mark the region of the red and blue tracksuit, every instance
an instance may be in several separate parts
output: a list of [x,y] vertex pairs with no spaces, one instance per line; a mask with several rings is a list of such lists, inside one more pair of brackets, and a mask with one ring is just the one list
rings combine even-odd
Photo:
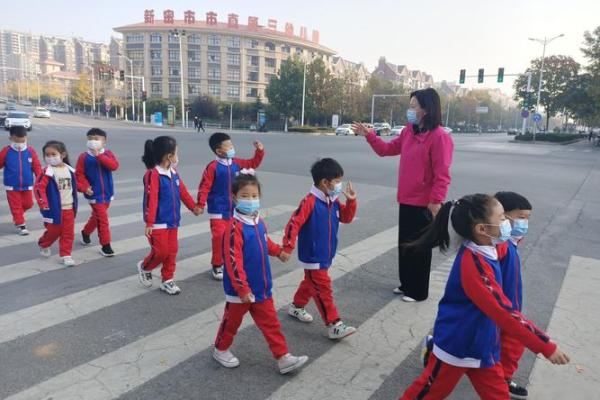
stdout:
[[10,145],[3,148],[0,152],[0,169],[4,168],[3,175],[3,180],[7,195],[7,199],[13,219],[13,223],[18,226],[25,226],[25,212],[33,207],[33,186],[36,178],[42,174],[42,168],[36,152],[30,145],[24,150],[19,150],[14,145]]
[[513,307],[502,291],[502,276],[496,248],[492,246],[479,246],[471,242],[466,242],[460,248],[448,279],[443,297],[439,303],[434,329],[434,344],[432,354],[423,373],[403,394],[401,400],[424,399],[444,399],[449,395],[462,376],[466,374],[469,378],[479,396],[483,399],[508,400],[509,394],[500,359],[500,330],[507,331],[534,353],[541,353],[548,358],[556,351],[556,344],[550,341],[549,337]]
[[310,193],[302,200],[299,206],[290,219],[286,227],[283,241],[284,251],[290,254],[298,241],[298,257],[305,270],[305,275],[296,292],[293,301],[295,307],[304,307],[313,297],[322,318],[326,325],[337,322],[340,318],[334,302],[332,284],[327,270],[332,265],[337,249],[339,223],[351,223],[356,213],[357,205],[356,200],[348,200],[344,205],[337,198],[330,198],[317,188],[313,186]]
[[[281,252],[281,247],[273,242],[268,236],[264,221],[257,216],[254,217],[243,215],[234,210],[233,218],[229,221],[225,231],[222,247],[225,269],[223,284],[226,297],[226,302],[224,314],[215,342],[215,347],[221,351],[227,350],[231,345],[245,314],[249,311],[256,324],[263,334],[273,355],[277,359],[288,353],[285,337],[283,336],[272,297],[272,279],[270,267],[269,256],[278,256]],[[242,303],[241,298],[251,294],[254,298],[251,303]]]
[[[88,201],[92,209],[92,213],[87,223],[83,229],[83,234],[90,235],[98,228],[99,243],[104,246],[110,244],[111,238],[109,223],[108,209],[114,196],[114,189],[112,172],[119,168],[119,163],[113,152],[106,150],[102,150],[100,154],[94,155],[90,152],[82,153],[78,160],[76,170],[78,189]],[[92,196],[85,193],[90,188],[93,192]]]
[[193,210],[196,206],[183,181],[175,169],[166,170],[158,166],[148,170],[143,178],[144,187],[143,206],[144,221],[147,228],[153,228],[149,240],[151,251],[143,261],[143,270],[151,271],[162,264],[161,274],[163,282],[173,279],[176,266],[176,258],[178,250],[178,229],[181,219],[180,210],[182,201],[188,209]]
[[59,240],[59,255],[63,257],[71,255],[74,240],[75,218],[77,213],[78,205],[75,170],[66,164],[71,176],[71,180],[70,184],[73,198],[73,202],[71,208],[63,208],[59,187],[54,176],[54,168],[48,165],[44,170],[42,175],[37,179],[34,187],[35,197],[40,208],[46,230],[37,243],[42,248],[48,248],[57,240]]
[[248,168],[255,169],[259,167],[264,157],[264,150],[257,149],[253,158],[248,160],[236,158],[230,159],[218,158],[208,164],[204,172],[198,188],[197,202],[200,207],[206,210],[209,216],[212,236],[212,265],[216,267],[223,265],[221,244],[223,239],[223,235],[233,212],[234,207],[232,198],[231,187],[234,179],[239,173],[241,169]]
[[[522,309],[523,292],[522,285],[521,260],[518,252],[518,244],[522,238],[517,238],[511,237],[508,241],[498,246],[498,250],[500,265],[502,276],[502,286],[504,294],[511,302],[514,309],[520,312]],[[501,362],[506,380],[511,380],[518,367],[518,363],[524,352],[525,348],[521,342],[508,331],[501,331]]]

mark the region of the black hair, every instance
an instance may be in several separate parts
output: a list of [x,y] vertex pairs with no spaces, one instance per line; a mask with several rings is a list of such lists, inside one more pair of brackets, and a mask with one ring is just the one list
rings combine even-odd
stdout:
[[52,148],[56,150],[60,153],[65,155],[63,158],[63,163],[70,165],[72,165],[70,163],[66,145],[62,142],[54,140],[53,140],[46,142],[42,149],[42,153],[45,157],[45,150],[48,148]]
[[332,158],[324,158],[316,161],[311,167],[310,171],[315,185],[318,185],[322,179],[328,180],[330,181],[337,178],[341,178],[344,174],[344,171],[342,167],[337,161]]
[[107,137],[107,133],[103,130],[99,128],[91,128],[86,134],[86,136],[93,136],[91,135],[97,136],[101,136],[105,138]]
[[532,210],[532,206],[528,199],[521,195],[515,192],[507,191],[499,191],[494,196],[502,205],[506,213],[515,210]]
[[257,186],[260,194],[261,194],[261,185],[258,179],[255,175],[247,174],[243,174],[241,173],[234,178],[232,185],[232,194],[237,195],[238,192],[243,188],[250,185]]
[[142,157],[142,161],[148,169],[154,168],[158,164],[162,163],[163,159],[166,155],[175,153],[177,145],[175,138],[168,136],[160,136],[152,140],[146,140],[144,147],[144,153]]
[[21,126],[11,126],[9,130],[9,136],[13,137],[11,136],[22,138],[27,136],[27,130],[25,127]]
[[414,91],[410,94],[410,98],[415,97],[418,102],[420,107],[426,112],[422,120],[424,131],[430,131],[439,127],[442,123],[441,103],[440,98],[436,90],[432,88],[428,88]]
[[231,140],[231,138],[228,134],[221,132],[216,132],[210,136],[209,141],[209,145],[212,151],[216,153],[216,151],[221,145],[224,141]]
[[455,202],[451,201],[444,203],[434,220],[418,239],[403,246],[404,250],[411,249],[418,249],[423,250],[438,247],[443,253],[448,249],[450,242],[450,235],[448,227],[449,221],[451,221],[453,229],[462,237],[469,240],[474,241],[473,228],[477,223],[484,223],[488,221],[492,208],[497,201],[494,197],[486,194],[471,194],[463,197]]

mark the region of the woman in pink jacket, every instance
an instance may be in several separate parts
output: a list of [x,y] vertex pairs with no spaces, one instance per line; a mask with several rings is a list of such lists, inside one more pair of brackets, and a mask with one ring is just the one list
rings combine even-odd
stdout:
[[365,136],[372,149],[381,157],[400,155],[397,197],[399,205],[399,273],[400,285],[394,289],[394,294],[403,295],[402,299],[407,302],[422,301],[428,298],[429,278],[432,255],[431,250],[422,252],[408,251],[404,252],[401,248],[402,244],[417,239],[422,231],[432,220],[439,210],[446,197],[451,180],[450,172],[453,150],[453,142],[451,137],[441,126],[441,107],[439,95],[434,89],[429,88],[410,93],[410,107],[407,111],[408,124],[402,131],[399,137],[387,142],[378,137],[374,131],[359,123],[354,123],[353,128],[357,135]]

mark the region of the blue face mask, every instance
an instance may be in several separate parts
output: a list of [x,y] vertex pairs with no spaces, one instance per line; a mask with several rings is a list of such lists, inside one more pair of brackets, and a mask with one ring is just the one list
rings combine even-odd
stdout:
[[342,193],[343,189],[343,186],[341,182],[336,184],[335,184],[333,189],[328,191],[329,196],[333,198],[338,196]]
[[229,149],[226,153],[226,158],[231,159],[235,157],[235,150],[236,149],[233,148]]
[[260,208],[260,200],[258,199],[253,200],[247,199],[239,199],[238,201],[237,199],[236,209],[240,212],[247,215],[252,215],[258,212]]
[[414,108],[408,108],[406,114],[408,123],[414,124],[418,124],[419,122],[419,118],[418,118],[416,110],[412,109]]
[[521,237],[526,235],[528,231],[528,220],[526,219],[516,219],[512,221],[514,222],[513,223],[511,235],[517,237]]
[[499,226],[500,230],[500,236],[498,237],[488,235],[492,240],[492,245],[496,246],[497,245],[505,242],[510,239],[512,228],[510,222],[507,218],[499,225],[494,225],[488,224],[488,226]]

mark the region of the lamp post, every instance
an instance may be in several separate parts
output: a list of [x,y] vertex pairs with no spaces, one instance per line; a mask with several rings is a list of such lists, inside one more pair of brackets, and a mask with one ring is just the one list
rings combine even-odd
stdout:
[[134,77],[133,64],[133,60],[125,55],[120,53],[117,54],[121,56],[125,59],[130,63],[130,67],[131,79],[130,77],[131,83],[131,89],[132,109],[132,119],[134,123],[136,121],[135,112],[135,103],[134,86],[133,75]]
[[182,37],[186,36],[186,31],[184,30],[179,31],[178,29],[168,31],[175,37],[178,38],[179,46],[180,71],[180,83],[181,105],[181,109],[182,127],[186,127],[185,115],[184,92],[183,69],[183,62],[182,41]]

